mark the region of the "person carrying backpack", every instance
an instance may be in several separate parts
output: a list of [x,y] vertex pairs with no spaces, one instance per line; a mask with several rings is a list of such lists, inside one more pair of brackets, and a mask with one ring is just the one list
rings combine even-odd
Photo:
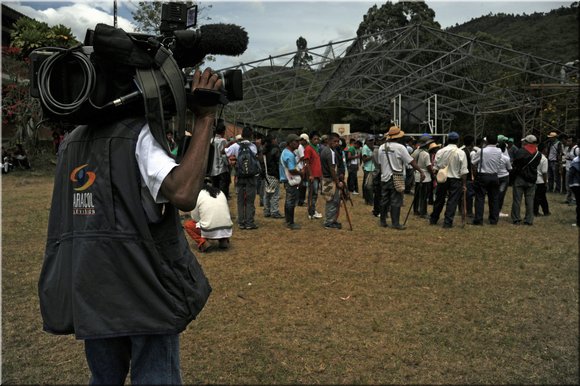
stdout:
[[240,230],[246,229],[251,230],[259,228],[255,223],[255,200],[257,192],[257,180],[260,173],[260,167],[257,155],[257,146],[249,141],[253,134],[251,127],[244,127],[242,131],[242,140],[233,144],[225,150],[228,157],[235,157],[236,161],[236,180],[237,202],[238,214],[237,219]]

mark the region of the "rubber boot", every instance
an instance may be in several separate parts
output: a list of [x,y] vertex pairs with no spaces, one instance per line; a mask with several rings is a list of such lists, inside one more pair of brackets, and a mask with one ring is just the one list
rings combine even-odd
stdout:
[[404,230],[406,227],[400,224],[399,221],[400,217],[401,207],[395,207],[391,206],[391,216],[394,230],[395,229],[400,230]]
[[297,230],[301,228],[300,225],[299,225],[294,222],[295,212],[295,207],[294,207],[286,211],[289,213],[288,218],[289,222],[287,225],[288,229],[293,230]]
[[382,227],[388,227],[386,219],[387,217],[387,212],[386,208],[382,208],[381,206],[380,215],[380,221],[379,226]]

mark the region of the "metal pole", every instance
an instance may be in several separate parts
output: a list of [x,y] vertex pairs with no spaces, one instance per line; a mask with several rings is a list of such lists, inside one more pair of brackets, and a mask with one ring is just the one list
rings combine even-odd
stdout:
[[117,7],[117,0],[114,0],[114,5],[113,3],[114,8],[113,10],[114,20],[114,27],[116,28],[118,27],[117,18],[117,12],[118,14]]
[[437,94],[434,95],[435,99],[434,105],[435,103],[434,112],[434,124],[435,134],[438,134],[437,114],[437,105],[438,103],[437,98]]

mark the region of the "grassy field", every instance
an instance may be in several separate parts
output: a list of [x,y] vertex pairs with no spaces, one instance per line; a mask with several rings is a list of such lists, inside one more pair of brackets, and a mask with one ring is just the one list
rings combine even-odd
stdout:
[[[570,225],[574,222],[574,208],[561,203],[564,196],[549,194],[552,216],[537,218],[533,227],[515,227],[502,217],[498,226],[441,229],[411,215],[406,232],[380,228],[360,196],[353,196],[354,206],[349,208],[355,230],[324,230],[319,220],[308,220],[303,206],[297,209],[296,217],[303,229],[290,232],[283,227],[283,220],[266,219],[258,206],[257,221],[260,228],[251,232],[235,230],[230,251],[197,254],[214,289],[206,308],[181,336],[182,379],[188,384],[579,384],[578,255],[579,231]],[[89,375],[82,343],[69,336],[53,336],[42,332],[37,293],[37,282],[42,262],[53,179],[41,173],[19,172],[2,177],[2,383],[7,384],[87,384]],[[511,189],[506,198],[504,213],[511,205]],[[412,200],[406,195],[404,213]]]

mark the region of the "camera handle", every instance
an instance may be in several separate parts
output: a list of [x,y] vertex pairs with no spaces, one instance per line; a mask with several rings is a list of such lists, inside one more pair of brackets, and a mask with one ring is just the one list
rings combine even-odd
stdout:
[[225,105],[229,103],[229,102],[223,93],[217,90],[203,89],[197,89],[192,92],[186,93],[187,107],[192,110],[194,106],[201,106],[206,107],[220,105],[218,104]]

